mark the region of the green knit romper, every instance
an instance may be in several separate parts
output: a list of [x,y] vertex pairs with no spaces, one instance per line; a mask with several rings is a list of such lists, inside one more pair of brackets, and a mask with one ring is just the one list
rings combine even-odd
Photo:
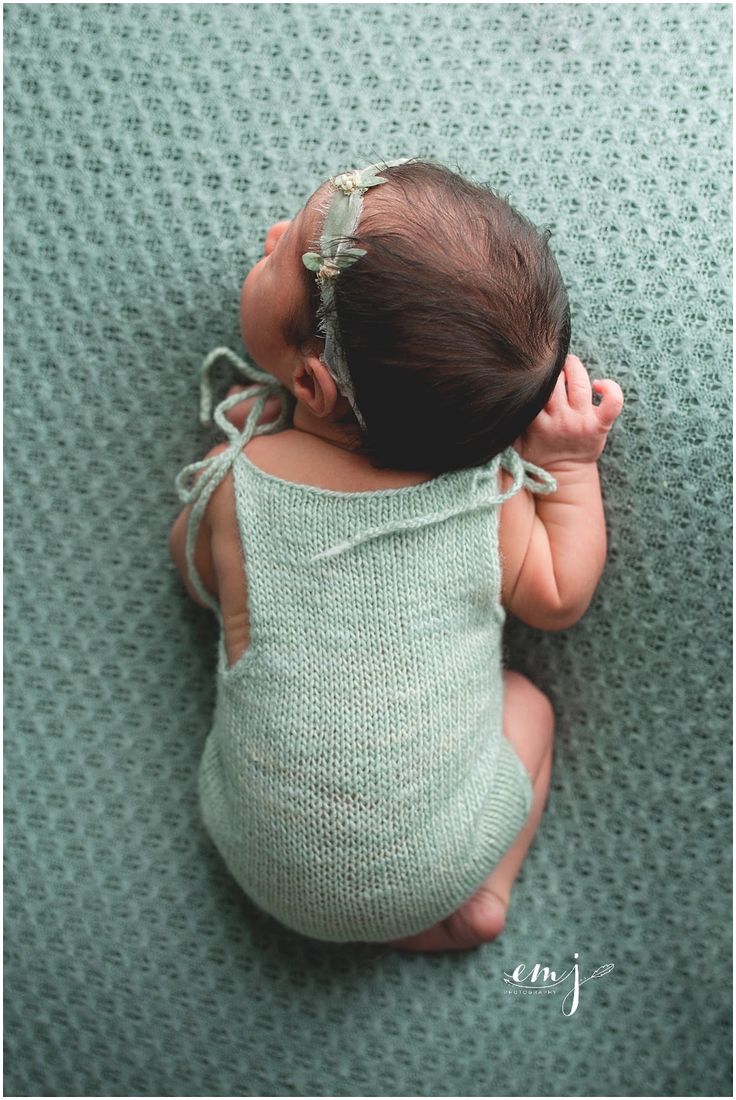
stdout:
[[[242,450],[250,438],[288,427],[295,398],[274,379],[224,349],[216,349],[202,365],[203,420],[212,402],[208,370],[218,358],[228,358],[249,381],[246,390],[220,402],[213,416],[230,441],[225,452],[186,466],[175,479],[179,498],[191,506],[186,551],[191,584],[220,620],[216,705],[199,772],[199,794],[203,823],[235,880],[256,905],[290,928],[318,940],[379,942],[418,933],[452,913],[480,887],[525,823],[532,801],[531,779],[502,731],[503,705],[501,572],[498,541],[499,506],[516,492],[551,493],[558,488],[553,477],[509,448],[484,466],[449,472],[417,485],[365,492],[335,491],[283,480],[255,466]],[[201,584],[193,559],[197,528],[213,490],[231,468],[247,580],[251,646],[228,667],[219,605]],[[241,432],[224,417],[230,407],[258,395]],[[257,424],[268,397],[281,397],[281,415],[269,424]],[[500,494],[498,473],[501,465],[513,475],[513,485]]]

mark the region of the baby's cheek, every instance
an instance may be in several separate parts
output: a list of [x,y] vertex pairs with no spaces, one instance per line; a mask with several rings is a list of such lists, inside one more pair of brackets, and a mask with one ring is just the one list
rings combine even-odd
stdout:
[[259,281],[264,260],[261,260],[252,268],[246,277],[241,287],[240,298],[240,304],[241,328],[245,314],[252,308],[252,302],[253,294]]

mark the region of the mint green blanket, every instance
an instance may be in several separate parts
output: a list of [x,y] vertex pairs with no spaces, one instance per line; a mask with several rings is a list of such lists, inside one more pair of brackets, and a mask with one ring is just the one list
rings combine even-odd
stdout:
[[[5,1094],[80,1095],[731,1095],[731,10],[727,5],[8,5],[5,10]],[[290,933],[251,904],[235,885],[200,823],[196,778],[213,704],[216,624],[211,613],[189,601],[168,554],[167,534],[178,508],[172,479],[185,463],[201,457],[219,437],[199,427],[196,371],[205,353],[220,344],[239,350],[238,293],[244,272],[260,255],[266,227],[291,213],[327,174],[395,156],[429,155],[493,185],[551,235],[573,306],[573,345],[594,378],[613,377],[627,402],[600,462],[610,556],[596,596],[583,621],[565,633],[543,634],[509,618],[504,632],[505,663],[531,677],[551,697],[557,714],[556,753],[548,804],[498,940],[468,953],[410,956],[381,946],[326,944]],[[573,971],[556,986],[529,977],[536,962],[554,969],[559,980],[577,964],[581,983],[575,1003]]]

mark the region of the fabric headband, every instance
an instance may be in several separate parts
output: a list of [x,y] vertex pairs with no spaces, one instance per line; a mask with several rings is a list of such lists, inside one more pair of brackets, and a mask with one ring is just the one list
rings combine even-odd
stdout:
[[316,273],[321,302],[318,314],[318,331],[325,337],[325,349],[320,358],[330,372],[341,394],[347,398],[364,433],[367,428],[356,402],[351,378],[341,340],[334,307],[335,295],[335,279],[340,272],[366,254],[366,250],[347,246],[340,238],[351,237],[357,229],[363,205],[363,193],[371,187],[386,183],[387,179],[375,174],[380,170],[406,163],[409,157],[343,173],[329,180],[336,190],[327,209],[318,252],[307,252],[301,257],[305,266]]

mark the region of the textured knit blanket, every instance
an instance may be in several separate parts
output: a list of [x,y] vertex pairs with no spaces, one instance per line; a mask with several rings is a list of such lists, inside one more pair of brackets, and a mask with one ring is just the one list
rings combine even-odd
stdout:
[[[5,1093],[19,1095],[730,1095],[731,759],[731,9],[726,5],[60,5],[6,5],[4,22],[5,66]],[[384,158],[427,155],[497,188],[551,236],[573,307],[573,345],[594,378],[617,378],[627,401],[599,464],[610,540],[607,566],[587,616],[567,632],[544,634],[508,617],[504,658],[551,696],[558,721],[548,807],[514,890],[506,928],[498,940],[468,952],[413,956],[382,946],[322,943],[287,931],[248,902],[230,876],[200,823],[195,781],[213,706],[216,621],[188,598],[168,554],[167,532],[178,510],[172,477],[219,439],[198,425],[197,367],[215,345],[239,348],[238,289],[272,222],[291,215],[326,176]]]

